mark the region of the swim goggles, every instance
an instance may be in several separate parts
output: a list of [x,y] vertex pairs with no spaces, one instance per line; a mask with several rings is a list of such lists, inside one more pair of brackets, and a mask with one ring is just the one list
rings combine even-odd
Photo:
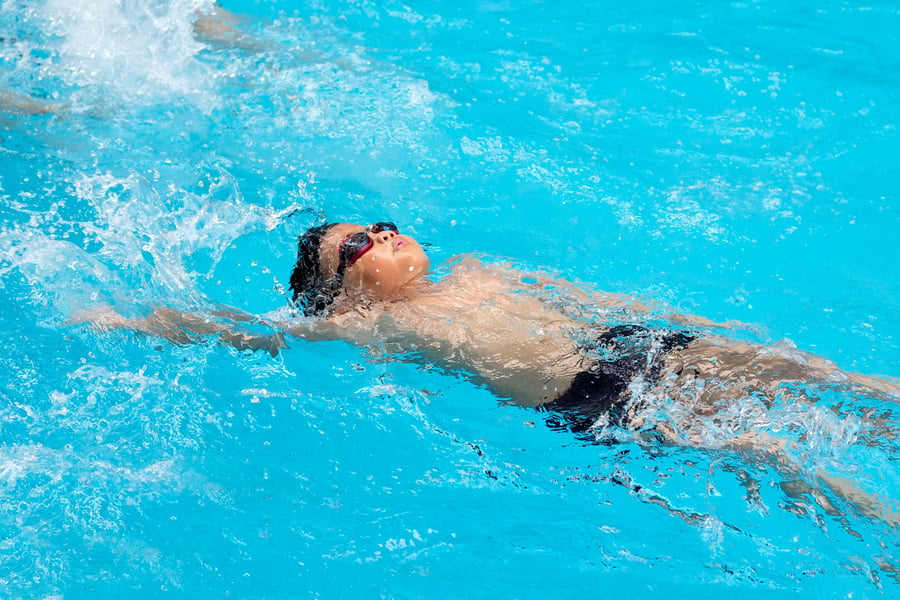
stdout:
[[386,231],[392,231],[398,234],[398,227],[392,222],[379,222],[369,226],[363,231],[359,231],[344,238],[339,247],[339,272],[343,273],[346,269],[350,267],[360,258],[373,246],[373,242],[369,235],[371,233],[377,234]]

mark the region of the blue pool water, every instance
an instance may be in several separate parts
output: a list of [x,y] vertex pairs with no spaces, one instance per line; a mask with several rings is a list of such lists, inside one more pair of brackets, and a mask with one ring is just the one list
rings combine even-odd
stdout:
[[[131,316],[161,305],[199,311],[221,302],[258,314],[282,307],[297,234],[321,218],[365,222],[390,218],[426,243],[434,265],[461,253],[478,253],[712,319],[743,321],[738,336],[824,355],[848,370],[900,378],[900,274],[897,237],[900,178],[900,10],[892,3],[731,2],[347,1],[221,3],[240,17],[241,38],[222,43],[197,38],[192,31],[199,0],[12,0],[0,3],[0,328],[6,347],[0,358],[0,598],[189,597],[220,598],[667,597],[900,598],[898,530],[831,496],[842,515],[828,514],[815,502],[785,493],[783,477],[757,458],[715,450],[583,444],[466,381],[341,343],[294,341],[277,359],[209,344],[181,347],[122,331],[100,333],[68,321],[79,310],[108,305]],[[822,467],[883,498],[900,500],[896,427],[872,440],[853,416],[841,419],[827,407],[857,406],[897,423],[892,403],[834,392],[815,407],[770,416],[787,437],[804,438],[800,459],[809,474]]]

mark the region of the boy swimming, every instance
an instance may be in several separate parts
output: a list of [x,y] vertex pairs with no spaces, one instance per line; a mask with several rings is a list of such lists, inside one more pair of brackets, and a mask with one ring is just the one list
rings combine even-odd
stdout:
[[[762,451],[774,467],[794,477],[800,469],[786,456],[789,443],[765,432],[766,411],[779,404],[815,401],[806,390],[832,388],[888,400],[900,400],[900,385],[893,381],[844,372],[827,359],[791,348],[777,348],[730,338],[717,333],[727,327],[698,318],[670,314],[663,320],[635,300],[613,294],[589,293],[568,282],[470,258],[454,261],[445,275],[432,278],[430,262],[420,244],[389,221],[367,225],[332,223],[311,228],[299,237],[297,259],[289,280],[296,317],[262,319],[227,308],[205,317],[160,308],[144,319],[127,319],[113,313],[86,315],[101,327],[123,327],[159,336],[178,344],[198,341],[197,336],[212,336],[239,349],[264,350],[275,356],[285,346],[285,335],[310,340],[340,339],[359,346],[374,345],[394,357],[463,376],[488,389],[503,400],[541,411],[549,427],[572,431],[580,440],[599,441],[622,435],[688,446]],[[817,477],[837,494],[854,502],[864,513],[900,523],[889,504],[868,495],[844,479],[817,472]],[[264,322],[276,333],[263,335],[242,331],[238,322]],[[804,483],[795,493],[814,493]],[[710,422],[715,425],[715,435],[709,435]]]
[[[312,228],[299,237],[297,260],[290,278],[293,303],[304,317],[271,323],[279,333],[262,336],[242,332],[217,321],[162,308],[143,321],[111,316],[93,319],[100,324],[117,325],[155,334],[180,344],[194,341],[193,335],[215,335],[238,348],[263,349],[275,355],[284,345],[283,334],[308,340],[341,339],[360,346],[377,344],[388,353],[463,375],[507,401],[558,413],[570,429],[582,434],[611,424],[640,428],[642,401],[650,397],[664,397],[691,406],[682,423],[668,425],[668,435],[690,435],[691,417],[705,416],[751,397],[771,406],[792,382],[844,387],[883,397],[900,398],[900,386],[891,381],[844,372],[827,359],[797,350],[775,351],[769,346],[731,339],[713,332],[722,326],[700,319],[671,314],[663,325],[650,317],[647,307],[623,296],[585,292],[565,281],[532,274],[470,258],[454,262],[449,273],[437,279],[429,278],[430,262],[420,244],[389,221],[367,226],[337,222]],[[225,309],[216,315],[246,322],[257,318]]]

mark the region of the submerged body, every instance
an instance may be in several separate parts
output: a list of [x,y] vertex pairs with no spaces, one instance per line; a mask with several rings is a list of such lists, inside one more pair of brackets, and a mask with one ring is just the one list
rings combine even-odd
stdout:
[[[276,324],[288,335],[313,339],[342,339],[361,346],[373,345],[394,357],[458,373],[491,390],[499,398],[527,407],[560,410],[569,414],[569,428],[586,431],[586,423],[627,425],[635,429],[642,425],[639,393],[690,404],[690,414],[674,427],[686,431],[676,434],[667,426],[666,436],[690,439],[690,416],[707,416],[754,394],[774,403],[780,388],[792,382],[856,386],[878,395],[899,395],[900,388],[892,382],[844,372],[826,359],[794,349],[782,349],[731,339],[715,333],[728,327],[697,318],[669,314],[666,327],[644,305],[622,296],[586,293],[565,281],[552,280],[468,258],[456,262],[447,275],[436,281],[421,278],[394,297],[338,298],[332,312],[322,320],[303,319]],[[616,409],[615,418],[603,420],[596,406],[597,394],[608,396],[614,391],[616,398],[603,397],[604,407]],[[745,447],[746,435],[734,441]],[[579,407],[574,394],[584,398]]]

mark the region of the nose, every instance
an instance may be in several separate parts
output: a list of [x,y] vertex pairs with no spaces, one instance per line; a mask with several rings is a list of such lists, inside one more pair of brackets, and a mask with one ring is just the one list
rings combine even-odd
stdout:
[[390,230],[386,230],[373,235],[373,239],[378,242],[383,243],[390,242],[393,238],[397,236],[397,232]]

